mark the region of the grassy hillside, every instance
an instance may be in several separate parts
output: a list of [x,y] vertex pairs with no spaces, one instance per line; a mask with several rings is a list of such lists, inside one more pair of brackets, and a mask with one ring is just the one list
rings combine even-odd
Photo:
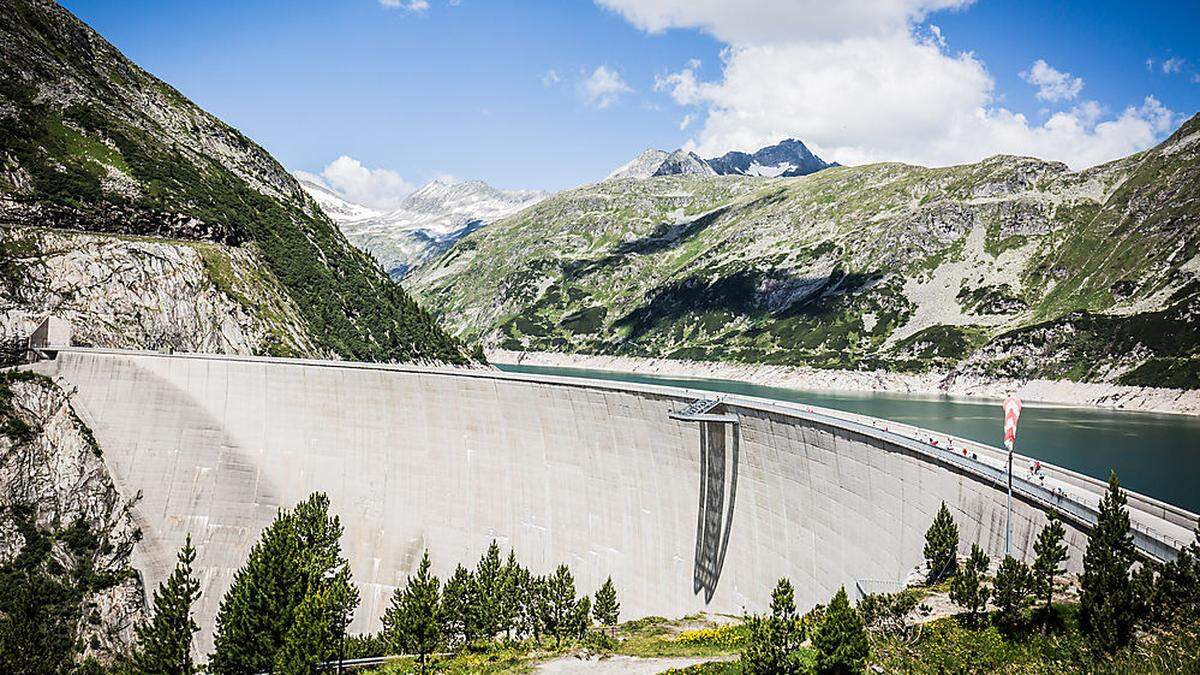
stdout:
[[464,360],[463,350],[398,286],[389,280],[370,258],[347,243],[339,231],[273,158],[243,135],[192,104],[177,91],[138,68],[92,30],[56,4],[43,0],[10,0],[0,7],[0,223],[16,228],[37,226],[210,241],[233,247],[253,245],[271,276],[278,280],[299,309],[310,337],[326,353],[359,360]]
[[988,378],[1053,378],[1191,387],[1200,386],[1200,341],[1195,324],[1200,298],[1200,120],[1195,117],[1164,143],[1149,151],[1077,173],[1059,163],[1000,155],[975,164],[938,168],[891,164],[833,168],[805,177],[785,179],[666,177],[605,182],[564,192],[466,238],[411,280],[410,287],[458,333],[506,349],[648,356],[839,368],[956,372]]

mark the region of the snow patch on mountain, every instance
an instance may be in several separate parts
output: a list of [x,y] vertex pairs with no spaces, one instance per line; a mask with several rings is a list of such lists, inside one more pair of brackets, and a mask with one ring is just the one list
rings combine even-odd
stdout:
[[322,183],[316,176],[302,172],[295,172],[294,174],[304,189],[318,204],[327,215],[337,223],[379,216],[382,212],[362,205],[350,202]]
[[434,180],[408,195],[396,210],[382,212],[349,202],[327,186],[303,179],[301,185],[339,226],[349,240],[375,257],[394,279],[400,279],[415,267],[441,253],[458,240],[483,226],[533,205],[548,196],[547,192],[528,190],[499,190],[481,181],[452,182]]
[[769,178],[803,176],[838,164],[826,162],[811,152],[802,142],[795,139],[786,139],[777,144],[762,148],[753,153],[733,151],[717,158],[703,159],[691,152],[680,149],[670,153],[661,150],[649,149],[641,153],[631,161],[611,173],[605,180],[628,178],[640,179],[666,175],[742,175]]

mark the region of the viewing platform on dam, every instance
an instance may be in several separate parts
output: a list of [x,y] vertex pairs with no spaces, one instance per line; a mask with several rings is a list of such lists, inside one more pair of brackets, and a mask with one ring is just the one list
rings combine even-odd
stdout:
[[[353,630],[375,630],[393,589],[414,570],[423,550],[430,550],[439,576],[481,553],[494,538],[536,571],[567,560],[583,588],[596,587],[608,576],[630,592],[624,609],[629,616],[759,611],[778,577],[793,578],[800,606],[810,606],[862,580],[903,582],[922,561],[923,534],[944,501],[960,526],[962,547],[979,542],[992,556],[1003,553],[1007,494],[1004,450],[893,422],[804,404],[660,385],[475,369],[67,348],[30,367],[61,383],[81,419],[92,428],[118,490],[127,497],[143,495],[133,510],[146,535],[134,555],[149,585],[165,578],[187,533],[197,542],[197,569],[204,587],[198,616],[209,619],[252,543],[280,506],[290,506],[316,490],[327,492],[345,527],[345,550],[363,599]],[[1014,468],[1013,553],[1027,557],[1049,510],[1059,511],[1067,527],[1068,567],[1077,570],[1106,482],[1044,463],[1045,482],[1022,475],[1029,458],[1018,455]],[[1167,560],[1192,540],[1197,515],[1144,495],[1127,492],[1134,544],[1146,559]]]

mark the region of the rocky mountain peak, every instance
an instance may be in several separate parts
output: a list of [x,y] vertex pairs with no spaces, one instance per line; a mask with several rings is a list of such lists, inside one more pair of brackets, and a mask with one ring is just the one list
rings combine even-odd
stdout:
[[730,152],[718,158],[707,160],[718,174],[727,175],[748,175],[768,177],[786,177],[806,175],[833,166],[811,152],[804,143],[796,139],[788,138],[776,144],[762,148],[751,154],[740,152]]
[[674,175],[693,175],[706,176],[716,175],[716,171],[708,163],[693,152],[680,149],[669,154],[655,171],[653,176]]
[[626,178],[643,179],[654,176],[673,175],[741,175],[765,177],[789,177],[806,175],[836,165],[825,161],[811,152],[803,142],[789,137],[776,144],[761,148],[753,153],[733,151],[719,157],[705,160],[692,152],[680,149],[670,153],[655,149],[647,149],[628,163],[613,171],[605,180],[614,180]]
[[618,168],[608,175],[604,180],[616,180],[624,178],[643,179],[648,178],[654,174],[671,153],[661,150],[650,148],[638,154],[634,159]]

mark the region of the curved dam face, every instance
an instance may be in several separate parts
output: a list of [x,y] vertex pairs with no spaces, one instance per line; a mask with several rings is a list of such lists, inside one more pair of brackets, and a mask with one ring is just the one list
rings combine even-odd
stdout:
[[[142,495],[134,511],[145,533],[135,557],[150,590],[168,574],[188,532],[196,543],[203,594],[198,607],[199,649],[210,649],[213,620],[221,597],[258,536],[280,507],[289,507],[316,490],[326,491],[345,528],[342,544],[363,598],[352,631],[377,630],[393,589],[414,571],[424,549],[430,550],[435,572],[444,579],[458,562],[472,566],[493,539],[538,573],[568,562],[581,592],[591,593],[611,574],[620,595],[623,617],[763,610],[778,577],[791,577],[802,608],[827,600],[839,586],[902,580],[922,561],[923,536],[943,499],[956,517],[964,550],[977,541],[994,556],[1004,552],[1006,496],[998,484],[931,457],[884,432],[796,410],[730,402],[719,409],[735,423],[682,421],[668,417],[695,398],[680,389],[482,372],[427,370],[249,359],[78,351],[65,351],[36,369],[58,379],[102,446],[105,462],[124,496]],[[1037,502],[1020,497],[1014,501],[1013,550],[1031,555],[1033,539],[1046,518]],[[1071,565],[1077,565],[1087,537],[1068,519]]]

